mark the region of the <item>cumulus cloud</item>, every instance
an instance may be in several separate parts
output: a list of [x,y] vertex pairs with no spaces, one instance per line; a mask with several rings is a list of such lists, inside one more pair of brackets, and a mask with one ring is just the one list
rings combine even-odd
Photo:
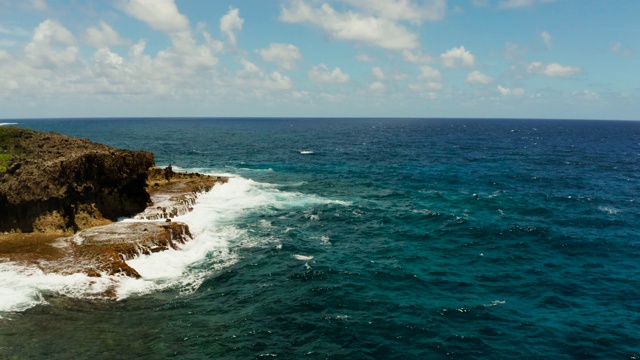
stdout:
[[119,8],[129,15],[144,22],[153,29],[167,33],[172,33],[184,31],[189,31],[189,21],[187,17],[179,12],[174,0],[122,0],[119,4]]
[[90,27],[85,31],[84,40],[91,45],[97,48],[116,46],[123,45],[127,45],[131,42],[121,37],[110,25],[103,21],[100,21],[100,28],[94,27]]
[[313,67],[308,71],[308,77],[311,81],[321,83],[347,83],[350,79],[350,75],[346,74],[338,67],[334,68],[334,70],[330,70],[325,64],[321,64]]
[[26,45],[24,49],[26,58],[30,61],[33,66],[44,68],[54,68],[69,65],[75,62],[79,51],[75,38],[66,28],[56,21],[48,19],[42,22],[35,30],[31,42]]
[[370,84],[369,89],[375,91],[381,91],[385,89],[385,85],[381,82],[379,81],[377,81]]
[[552,47],[552,37],[548,32],[544,31],[540,33],[540,35],[547,49],[551,49]]
[[489,84],[493,82],[493,78],[476,70],[471,72],[467,75],[466,82],[472,84],[480,84],[485,85]]
[[288,7],[282,7],[281,11],[280,20],[287,23],[307,23],[322,29],[335,39],[361,42],[368,45],[394,50],[413,49],[418,47],[417,36],[405,27],[390,19],[351,11],[339,12],[326,3],[317,8],[311,6],[302,0],[292,0]]
[[550,77],[565,77],[572,76],[576,74],[581,72],[581,68],[572,66],[565,66],[557,63],[545,64],[538,62],[532,62],[527,66],[527,70],[529,73],[538,74]]
[[524,89],[520,88],[509,88],[498,85],[497,88],[501,95],[504,96],[510,96],[519,97],[523,96],[525,92]]
[[292,82],[290,78],[276,71],[268,74],[263,71],[253,63],[242,57],[240,60],[243,69],[239,71],[236,78],[231,81],[237,86],[243,88],[249,88],[253,90],[287,90],[292,88]]
[[435,21],[441,20],[445,17],[447,8],[447,0],[430,0],[419,2],[411,0],[393,0],[389,1],[371,0],[345,0],[350,4],[357,7],[366,13],[393,20],[405,20],[419,22],[424,20]]
[[433,57],[431,55],[425,54],[418,50],[417,51],[405,50],[402,53],[403,59],[408,62],[413,63],[429,63],[433,61]]
[[443,86],[441,73],[437,70],[428,65],[424,65],[420,67],[420,73],[417,78],[422,82],[417,83],[409,84],[409,89],[416,91],[434,91],[441,90]]
[[372,74],[376,80],[381,81],[385,79],[385,75],[383,71],[380,67],[373,67],[371,73],[372,71]]
[[421,71],[418,77],[418,79],[423,80],[431,80],[438,81],[438,82],[442,80],[441,74],[438,70],[426,65],[420,67],[420,71]]
[[188,18],[179,11],[174,0],[120,0],[118,7],[127,14],[146,23],[150,28],[163,32],[171,38],[172,47],[159,51],[155,59],[149,61],[147,65],[161,72],[167,72],[166,76],[173,74],[178,79],[189,74],[194,74],[206,69],[209,69],[219,61],[212,53],[218,49],[215,43],[203,30],[203,36],[208,40],[205,46],[197,43],[193,36]]
[[470,52],[466,50],[464,46],[459,47],[450,49],[447,52],[440,55],[440,58],[443,66],[447,68],[473,67],[475,62],[475,57]]
[[220,28],[221,32],[227,36],[229,44],[234,48],[237,46],[237,41],[236,37],[235,32],[241,30],[245,19],[240,18],[239,13],[239,9],[231,7],[227,13],[221,18],[220,23]]
[[291,44],[275,43],[271,43],[268,49],[257,49],[256,51],[261,56],[263,60],[270,62],[275,62],[281,68],[285,70],[291,70],[295,68],[296,62],[302,59],[302,55],[297,47]]

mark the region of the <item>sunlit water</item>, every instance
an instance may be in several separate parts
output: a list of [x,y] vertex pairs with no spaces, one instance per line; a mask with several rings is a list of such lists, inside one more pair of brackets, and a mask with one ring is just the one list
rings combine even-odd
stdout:
[[[17,121],[19,126],[83,137],[117,147],[154,151],[157,165],[232,177],[229,182],[200,197],[194,211],[180,218],[191,225],[195,238],[180,248],[129,261],[143,279],[49,275],[11,263],[0,263],[0,358],[84,359],[166,358],[189,359],[231,358],[470,359],[568,359],[583,358],[634,359],[640,357],[640,198],[640,123],[599,121],[344,119],[108,119]],[[119,301],[101,300],[98,295],[107,287],[115,287]]]

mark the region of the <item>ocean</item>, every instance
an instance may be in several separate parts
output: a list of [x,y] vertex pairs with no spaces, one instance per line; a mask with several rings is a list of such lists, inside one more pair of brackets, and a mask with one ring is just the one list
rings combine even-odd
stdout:
[[[134,259],[128,263],[143,275],[143,279],[52,275],[18,264],[0,262],[0,359],[409,359],[640,359],[640,122],[557,120],[458,119],[86,119],[15,120],[18,126],[82,137],[116,147],[154,152],[157,165],[188,171],[230,176],[230,181],[201,196],[193,212],[179,218],[190,225],[195,238],[181,248]],[[118,300],[105,300],[98,295],[106,285],[116,285]]]

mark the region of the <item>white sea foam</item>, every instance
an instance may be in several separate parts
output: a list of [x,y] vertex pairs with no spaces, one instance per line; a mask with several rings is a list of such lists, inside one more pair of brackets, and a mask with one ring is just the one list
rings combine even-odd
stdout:
[[98,297],[113,286],[117,278],[106,276],[97,278],[88,276],[84,274],[63,275],[55,274],[46,274],[36,267],[24,266],[9,262],[0,264],[0,312],[23,311],[36,305],[46,303],[43,294],[54,293],[77,298],[91,298]]
[[[217,185],[209,192],[200,196],[193,211],[174,219],[189,224],[194,239],[182,245],[176,250],[169,250],[139,257],[127,261],[143,278],[137,279],[121,276],[90,277],[84,274],[63,275],[43,273],[40,269],[8,262],[0,263],[0,317],[3,312],[23,311],[37,305],[46,303],[46,294],[67,296],[74,298],[96,298],[105,296],[105,291],[114,290],[118,300],[169,288],[178,289],[182,292],[193,292],[212,274],[239,261],[233,247],[249,247],[259,245],[267,245],[282,248],[277,238],[255,238],[247,231],[236,227],[239,219],[251,212],[274,209],[305,208],[320,204],[348,205],[349,203],[301,193],[280,191],[276,185],[257,182],[231,174],[227,184]],[[309,261],[314,257],[309,255],[295,255],[296,260]],[[268,222],[258,220],[257,225],[263,227],[273,226]],[[78,237],[74,240],[80,244],[83,240]]]
[[620,213],[620,210],[609,206],[599,206],[598,209],[603,212],[607,213],[611,215]]
[[314,151],[308,150],[303,150],[299,151],[300,154],[305,155],[310,155],[314,154]]

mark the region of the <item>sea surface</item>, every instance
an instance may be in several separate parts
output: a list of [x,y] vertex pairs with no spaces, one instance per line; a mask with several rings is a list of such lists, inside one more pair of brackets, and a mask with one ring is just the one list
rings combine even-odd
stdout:
[[[428,119],[97,119],[13,120],[18,126],[82,137],[116,147],[154,152],[157,165],[231,177],[230,181],[201,196],[195,210],[180,219],[189,223],[195,238],[181,248],[129,261],[144,279],[52,275],[17,264],[0,263],[0,359],[230,359],[640,359],[640,122],[543,120]],[[105,286],[117,286],[118,300],[104,300],[100,295]]]

